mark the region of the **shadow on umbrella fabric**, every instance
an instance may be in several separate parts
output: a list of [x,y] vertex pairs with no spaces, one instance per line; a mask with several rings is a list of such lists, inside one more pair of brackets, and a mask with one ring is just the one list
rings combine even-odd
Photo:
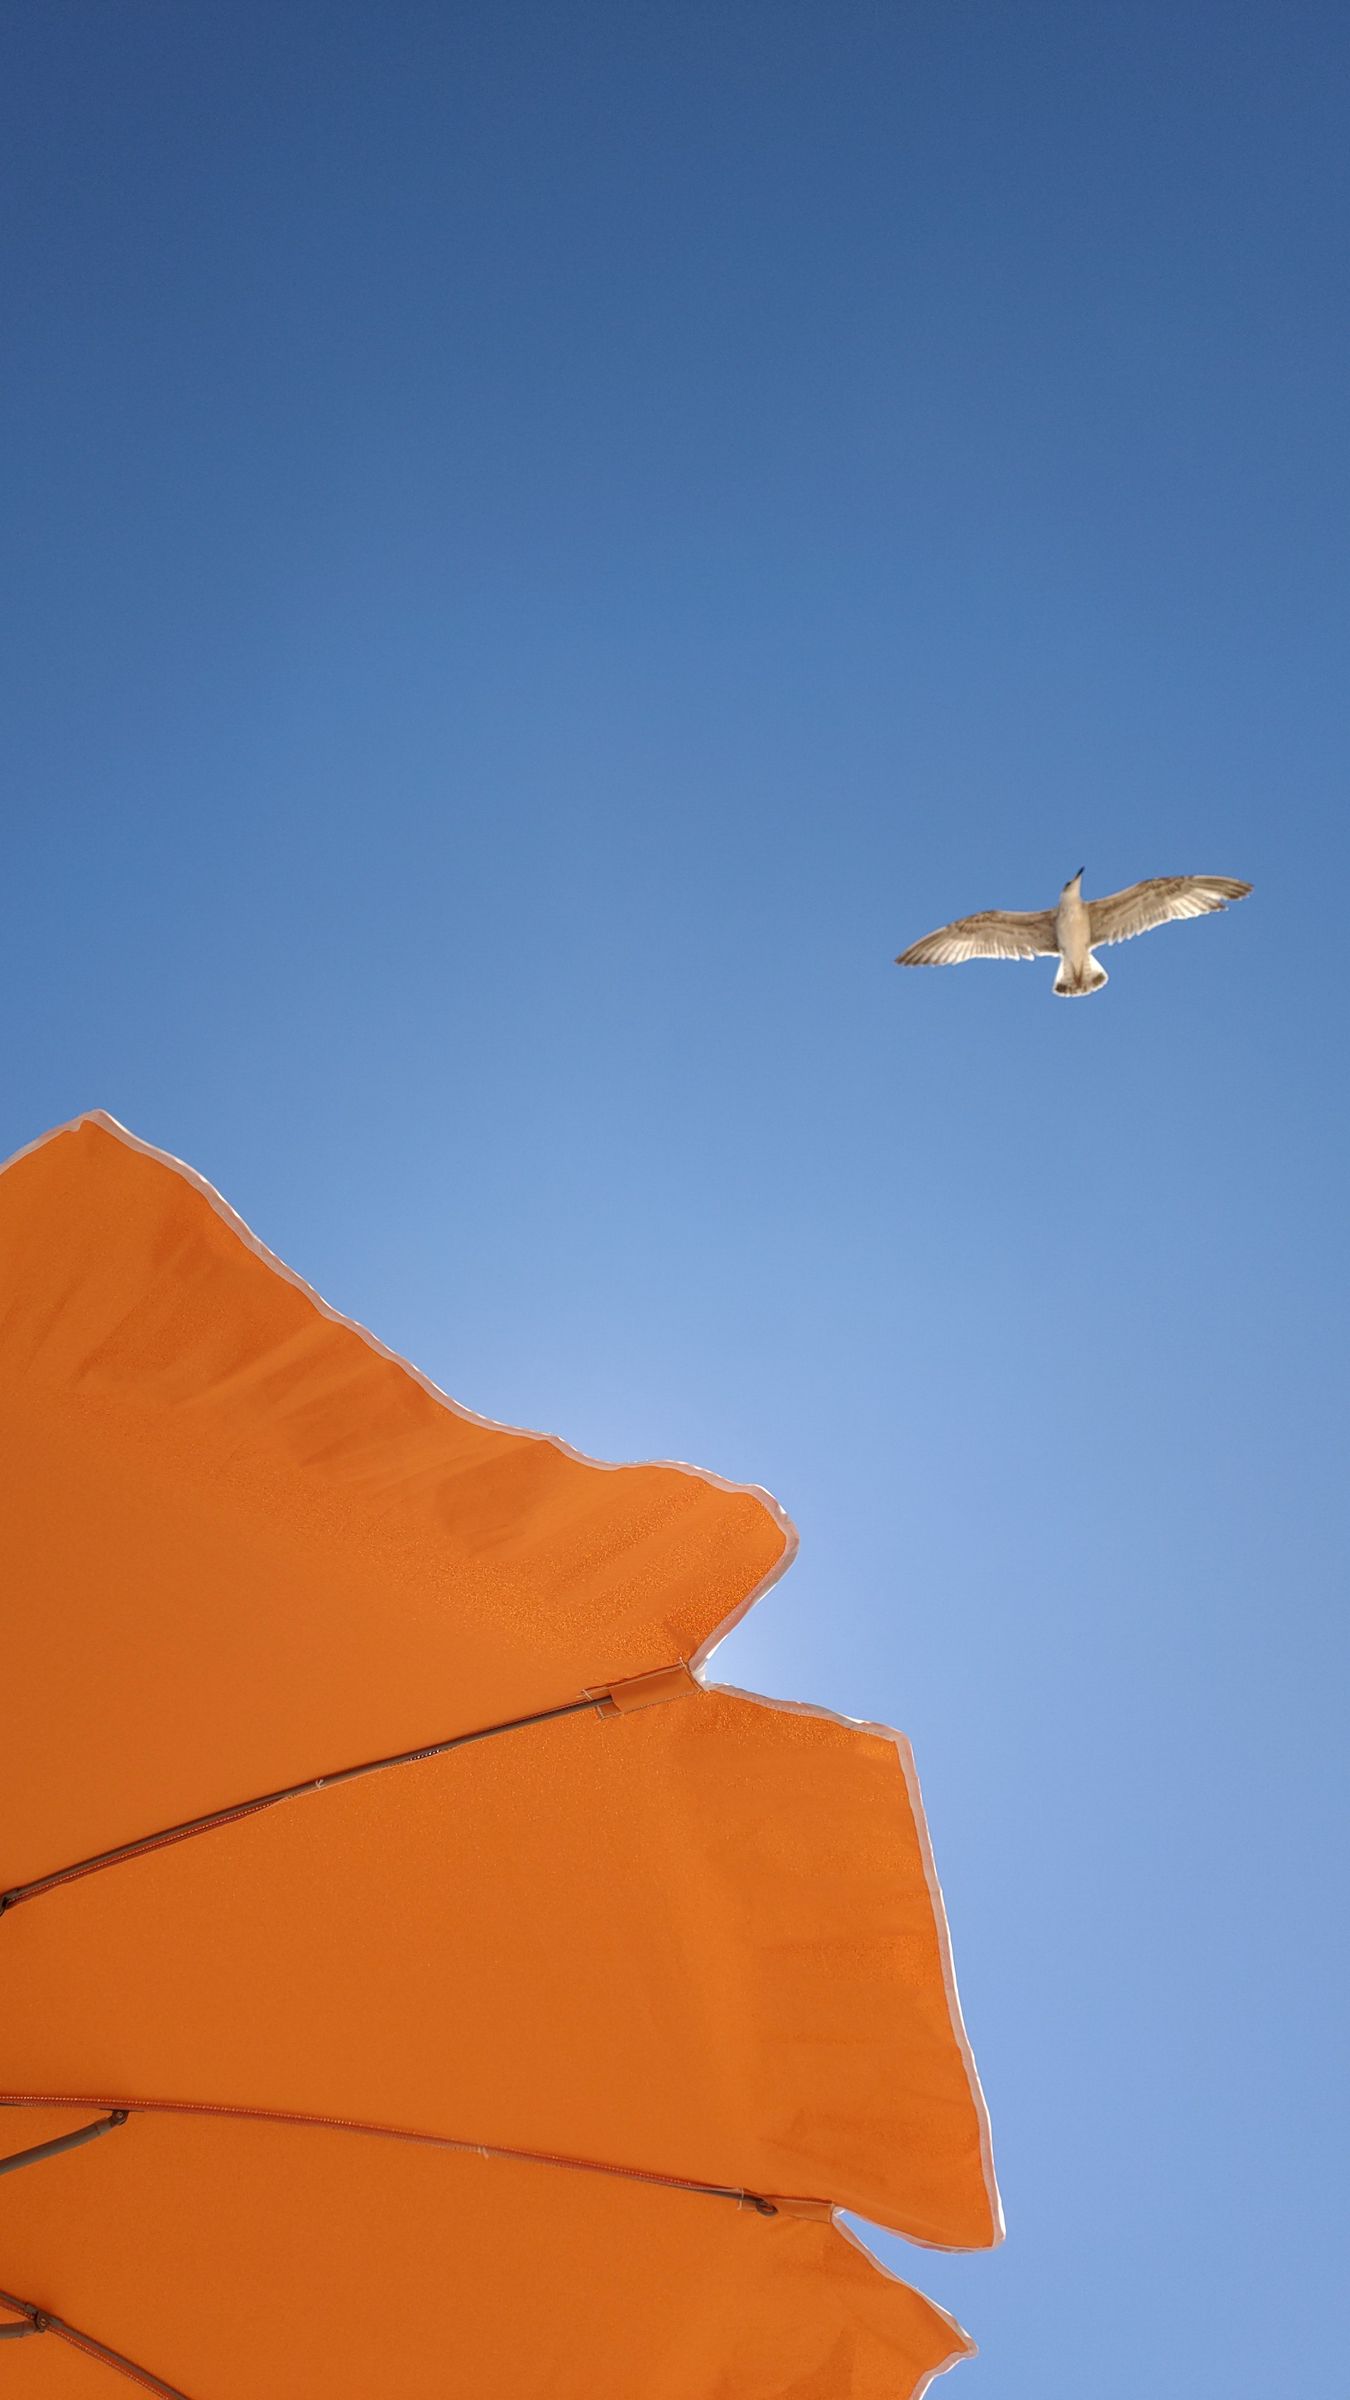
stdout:
[[941,1900],[908,1746],[893,1732],[720,1687],[707,1677],[713,1646],[791,1561],[796,1535],[769,1496],[679,1464],[612,1467],[468,1413],[285,1269],[202,1179],[98,1113],[45,1137],[0,1171],[0,1403],[6,1471],[2,1618],[9,1719],[1,1760],[0,2345],[20,2400],[94,2400],[118,2376],[187,2400],[334,2400],[471,2391],[481,2400],[906,2400],[973,2345],[945,2313],[887,2273],[835,2218],[841,2208],[930,2246],[981,2248],[1002,2235],[984,2104],[959,2012]]

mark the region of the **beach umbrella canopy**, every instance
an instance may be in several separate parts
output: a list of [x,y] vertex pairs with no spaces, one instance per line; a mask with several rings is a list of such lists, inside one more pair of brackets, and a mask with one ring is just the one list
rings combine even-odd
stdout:
[[456,2390],[487,2400],[904,2400],[971,2345],[947,2315],[883,2270],[837,2220],[842,2208],[929,2245],[982,2247],[1001,2232],[985,2113],[955,1994],[945,1923],[908,1746],[895,1734],[716,1685],[710,1651],[792,1557],[793,1529],[768,1496],[679,1465],[608,1466],[469,1414],[289,1273],[199,1176],[95,1114],[42,1139],[0,1171],[0,1617],[7,1701],[0,1789],[0,2359],[17,2400],[100,2400],[118,2377],[189,2400],[430,2400]]

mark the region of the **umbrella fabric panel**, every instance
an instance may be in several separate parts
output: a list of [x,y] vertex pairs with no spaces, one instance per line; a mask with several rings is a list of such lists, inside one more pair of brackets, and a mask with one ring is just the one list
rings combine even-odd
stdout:
[[469,1417],[296,1282],[201,1182],[103,1120],[84,1119],[21,1155],[0,1174],[0,1436],[6,1455],[1,1620],[11,1701],[0,1769],[0,1889],[58,1870],[72,1860],[295,1781],[575,1699],[583,1690],[692,1658],[784,1565],[796,1537],[767,1497],[673,1465],[605,1468],[546,1440]]
[[998,2239],[1000,2224],[982,2100],[959,2021],[921,1816],[894,1737],[692,1685],[685,1700],[606,1720],[590,1713],[301,1798],[35,1896],[0,1919],[0,1955],[10,1999],[0,2069],[3,2091],[123,2104],[192,2103],[348,2120],[840,2204],[928,2243],[977,2248]]
[[[377,2138],[226,2122],[139,2118],[88,2149],[0,2180],[0,2280],[198,2400],[361,2400],[392,2391],[402,2400],[443,2400],[447,2390],[473,2391],[478,2400],[908,2400],[931,2374],[971,2348],[951,2321],[828,2225],[765,2219],[728,2202],[637,2187],[563,2170],[490,2162]],[[91,2400],[117,2391],[117,2379],[46,2334],[4,2346],[8,2386],[25,2400]],[[0,2143],[11,2146],[29,2111],[0,2118]]]

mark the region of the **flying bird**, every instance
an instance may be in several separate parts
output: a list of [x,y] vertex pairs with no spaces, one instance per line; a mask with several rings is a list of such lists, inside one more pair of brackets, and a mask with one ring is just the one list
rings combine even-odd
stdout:
[[1164,877],[1147,880],[1100,899],[1084,900],[1081,868],[1064,886],[1056,907],[1040,912],[986,911],[955,921],[914,943],[895,962],[904,966],[943,965],[978,958],[1028,958],[1057,955],[1060,962],[1052,990],[1060,996],[1084,996],[1104,987],[1109,975],[1092,954],[1097,946],[1123,941],[1168,922],[1219,911],[1250,894],[1251,884],[1224,877]]

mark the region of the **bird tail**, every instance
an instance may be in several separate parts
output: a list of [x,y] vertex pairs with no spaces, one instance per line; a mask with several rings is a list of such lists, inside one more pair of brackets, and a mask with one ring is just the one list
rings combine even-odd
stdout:
[[1067,959],[1061,958],[1053,989],[1056,994],[1063,996],[1085,996],[1102,988],[1109,980],[1107,972],[1090,953],[1079,971],[1075,972]]

